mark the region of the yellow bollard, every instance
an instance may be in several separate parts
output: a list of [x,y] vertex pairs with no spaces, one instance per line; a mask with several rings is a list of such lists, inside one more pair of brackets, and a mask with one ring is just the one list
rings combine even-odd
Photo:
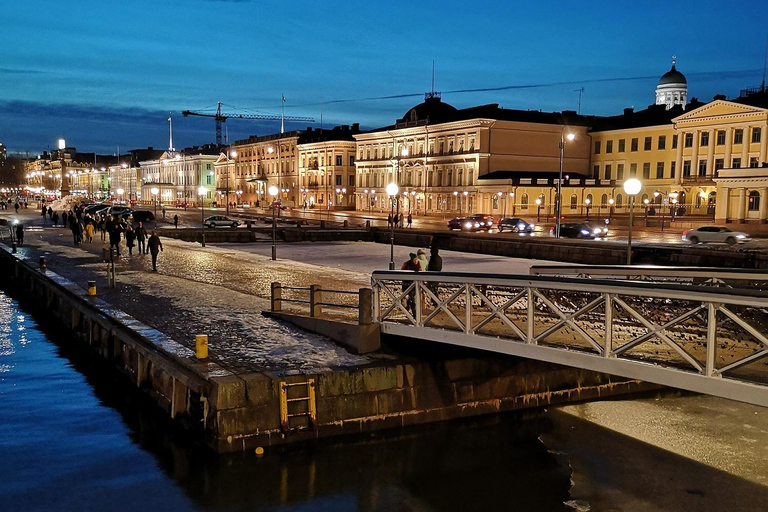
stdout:
[[96,296],[96,282],[94,281],[88,281],[88,295],[91,296]]
[[208,335],[196,335],[196,357],[199,359],[204,359],[208,357]]

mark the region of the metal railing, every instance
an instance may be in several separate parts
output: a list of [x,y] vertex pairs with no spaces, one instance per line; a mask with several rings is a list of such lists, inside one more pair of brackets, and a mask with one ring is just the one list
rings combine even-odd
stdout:
[[768,298],[757,291],[696,287],[678,284],[483,274],[376,271],[372,275],[374,322],[380,322],[382,333],[463,346],[577,367],[714,395],[768,407],[768,336]]
[[325,289],[318,285],[314,284],[307,287],[296,287],[284,286],[277,282],[271,282],[271,311],[280,312],[286,304],[306,305],[310,317],[317,318],[322,318],[327,316],[323,309],[327,308],[345,311],[353,310],[357,311],[357,319],[359,324],[371,324],[371,299],[372,293],[370,288],[361,288],[357,291]]
[[670,282],[703,286],[739,288],[751,288],[757,290],[768,290],[768,272],[745,269],[733,269],[713,267],[685,267],[642,265],[625,266],[605,265],[532,265],[529,271],[531,275],[541,276],[615,279],[658,282]]

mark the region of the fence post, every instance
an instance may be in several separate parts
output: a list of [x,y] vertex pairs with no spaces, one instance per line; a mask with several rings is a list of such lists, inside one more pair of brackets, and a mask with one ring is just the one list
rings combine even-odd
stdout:
[[372,323],[372,292],[371,288],[359,288],[359,314],[358,323],[361,325],[367,325]]
[[312,284],[314,285],[310,285],[310,317],[317,318],[322,318],[322,306],[317,303],[322,302],[322,290],[320,285]]
[[281,282],[271,282],[271,312],[277,312],[281,311],[282,302],[281,289]]

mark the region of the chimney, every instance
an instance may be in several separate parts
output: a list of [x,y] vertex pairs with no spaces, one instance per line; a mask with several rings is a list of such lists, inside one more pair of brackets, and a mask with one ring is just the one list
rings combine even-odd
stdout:
[[629,108],[624,108],[624,112],[623,110],[625,116],[628,116],[634,113],[634,108],[632,107],[627,107]]
[[360,124],[358,123],[353,123],[352,126],[352,131],[355,132],[359,132]]
[[727,97],[723,94],[716,94],[713,98],[714,101],[721,100],[725,100],[726,98]]

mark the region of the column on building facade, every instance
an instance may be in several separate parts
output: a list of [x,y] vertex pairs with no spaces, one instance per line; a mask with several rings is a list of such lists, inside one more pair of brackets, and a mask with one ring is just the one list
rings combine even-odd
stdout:
[[684,132],[681,132],[676,135],[678,137],[676,153],[675,166],[677,177],[678,183],[681,184],[682,182],[682,168],[684,139]]
[[766,222],[766,219],[768,215],[768,199],[765,194],[768,194],[768,188],[763,188],[759,190],[760,194],[759,213],[759,221],[761,224]]
[[693,130],[693,142],[691,156],[691,176],[698,176],[698,153],[700,141],[700,130]]
[[728,217],[729,207],[730,193],[730,189],[727,187],[719,187],[718,192],[717,200],[715,206],[715,221],[725,223]]
[[759,161],[759,166],[761,166],[768,161],[766,157],[766,151],[768,147],[768,140],[767,142],[768,134],[768,126],[762,126],[761,129],[760,150]]
[[750,140],[751,140],[749,132],[750,128],[747,124],[741,127],[743,131],[742,142],[741,165],[742,168],[749,166],[749,152]]
[[716,142],[715,133],[715,129],[709,129],[708,134],[709,139],[708,142],[707,158],[706,175],[708,176],[712,176],[714,167],[714,150]]
[[745,218],[746,202],[746,189],[747,188],[743,187],[738,189],[739,194],[738,199],[738,208],[737,213],[735,217],[738,222],[743,223]]
[[731,162],[732,140],[732,127],[726,127],[725,132],[725,139],[724,162],[724,168],[731,168]]

